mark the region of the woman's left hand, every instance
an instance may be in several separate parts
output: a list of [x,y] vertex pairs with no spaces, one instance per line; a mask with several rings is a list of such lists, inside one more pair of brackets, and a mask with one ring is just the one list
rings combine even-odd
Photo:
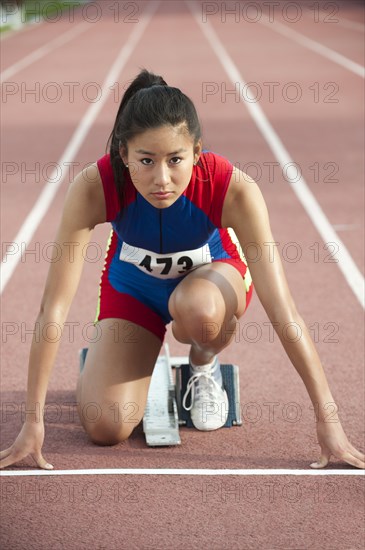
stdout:
[[336,422],[317,421],[317,432],[318,442],[321,448],[321,455],[318,461],[309,465],[313,468],[323,468],[327,466],[332,455],[337,458],[355,467],[365,469],[364,454],[357,450],[349,441],[345,433],[339,420]]

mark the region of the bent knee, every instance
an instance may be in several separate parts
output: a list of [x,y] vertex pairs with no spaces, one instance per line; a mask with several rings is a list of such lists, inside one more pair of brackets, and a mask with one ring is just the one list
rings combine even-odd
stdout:
[[105,422],[99,421],[101,422],[89,423],[84,425],[86,432],[93,443],[103,446],[112,446],[127,440],[130,436],[135,426],[134,424],[118,423]]
[[190,296],[185,296],[183,295],[177,296],[172,305],[171,310],[172,315],[175,320],[187,321],[189,324],[193,323],[197,325],[200,325],[205,322],[223,321],[225,315],[226,309],[224,301],[219,293],[215,293],[203,293]]
[[182,303],[178,305],[181,307],[176,307],[173,318],[176,327],[184,328],[184,332],[188,333],[194,340],[209,336],[213,338],[218,334],[224,321],[225,315],[225,310],[213,299],[206,298],[204,299],[198,299],[194,302]]

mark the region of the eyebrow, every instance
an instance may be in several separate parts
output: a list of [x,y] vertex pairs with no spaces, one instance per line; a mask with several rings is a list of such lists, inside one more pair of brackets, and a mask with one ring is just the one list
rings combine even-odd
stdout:
[[[137,149],[139,150],[135,150],[136,153],[149,155],[150,156],[156,156],[156,154],[152,152],[147,151],[142,149]],[[169,156],[179,154],[183,152],[187,152],[187,150],[183,148],[181,148],[178,150],[167,154],[167,156]]]

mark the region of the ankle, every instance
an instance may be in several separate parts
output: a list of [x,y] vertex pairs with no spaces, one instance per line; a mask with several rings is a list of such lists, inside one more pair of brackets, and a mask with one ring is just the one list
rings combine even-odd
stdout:
[[210,350],[204,350],[194,345],[192,345],[190,350],[189,359],[190,364],[197,367],[208,365],[212,365],[215,360],[217,355],[214,351]]
[[211,369],[216,361],[216,357],[218,357],[216,355],[207,362],[201,363],[199,362],[195,363],[190,357],[189,359],[190,365],[193,370],[207,370]]
[[196,365],[190,361],[190,371],[191,375],[202,373],[207,373],[221,386],[223,385],[223,381],[221,369],[219,360],[217,355],[215,355],[210,363],[202,365]]

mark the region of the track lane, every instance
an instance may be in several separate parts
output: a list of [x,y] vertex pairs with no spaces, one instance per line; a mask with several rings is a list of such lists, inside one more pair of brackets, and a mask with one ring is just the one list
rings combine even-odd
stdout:
[[[292,484],[286,479],[270,478],[251,483],[235,477],[216,483],[206,479],[179,480],[167,476],[165,482],[149,477],[131,482],[113,478],[63,484],[46,482],[43,486],[25,480],[7,483],[2,503],[7,509],[2,536],[5,543],[13,548],[35,547],[72,548],[77,540],[80,548],[167,548],[264,548],[301,548],[339,544],[343,547],[361,548],[364,536],[358,528],[362,518],[362,480],[340,480],[317,484],[315,480]],[[84,342],[80,329],[93,318],[100,261],[86,263],[79,291],[68,320],[77,323],[74,342],[64,341],[52,376],[48,402],[62,406],[60,419],[54,413],[58,408],[48,408],[45,455],[59,467],[124,467],[142,465],[149,467],[273,467],[307,468],[309,456],[317,457],[313,418],[306,395],[277,342],[269,339],[265,316],[256,297],[240,328],[240,339],[223,357],[241,364],[241,394],[244,405],[255,404],[260,408],[246,408],[246,427],[206,434],[183,429],[183,446],[175,449],[146,449],[140,428],[127,443],[111,448],[97,448],[88,442],[77,420],[70,417],[70,405],[74,398],[72,389],[77,377],[76,352]],[[310,324],[319,323],[319,350],[330,372],[331,384],[340,393],[346,413],[346,426],[349,436],[356,439],[362,432],[362,418],[356,418],[355,404],[361,403],[362,381],[353,365],[360,359],[352,327],[361,327],[361,319],[354,310],[354,302],[339,273],[333,279],[333,266],[322,263],[317,267],[305,247],[319,237],[310,225],[303,240],[303,225],[309,223],[289,192],[284,195],[267,185],[263,190],[270,203],[275,234],[281,242],[287,242],[290,226],[290,238],[302,245],[305,258],[295,264],[287,262],[285,266],[301,310]],[[215,103],[201,103],[201,82],[224,78],[224,73],[186,12],[178,14],[182,19],[168,18],[162,6],[121,77],[123,82],[133,77],[141,63],[163,74],[191,93],[202,113],[204,129],[209,147],[241,162],[254,157],[260,164],[273,158],[245,110],[237,116],[237,105],[225,105],[215,96]],[[4,319],[25,322],[31,327],[47,268],[46,262],[36,263],[29,258],[23,269],[17,270],[6,292]],[[8,341],[3,387],[5,400],[22,402],[21,388],[25,388],[24,369],[30,338],[22,344],[19,334]],[[79,161],[86,164],[101,154],[115,113],[115,103],[109,99],[79,154]],[[316,278],[328,278],[328,292],[337,294],[342,305],[339,343],[323,342],[330,332],[323,329],[325,322],[338,320],[338,300],[323,302],[323,292]],[[55,229],[63,198],[60,192],[33,240],[45,244]],[[189,47],[184,50],[189,79],[176,61],[186,38],[178,30],[189,26]],[[296,423],[283,415],[286,406],[295,399],[303,415]],[[8,418],[3,436],[10,441],[20,420],[18,413]],[[256,323],[263,332],[259,342],[246,341],[254,335],[244,323]],[[107,228],[98,228],[92,240],[104,247]],[[22,529],[13,516],[21,517],[24,525],[37,521],[37,530]],[[34,289],[25,306],[23,294],[18,291],[28,285]],[[52,512],[58,516],[51,533],[47,518]],[[171,338],[171,352],[181,355],[180,348]],[[286,224],[282,223],[281,208],[287,206]],[[227,43],[234,46],[233,28]],[[80,525],[88,526],[80,540]],[[344,393],[347,387],[354,389],[350,397]],[[40,542],[39,531],[48,533]],[[166,54],[156,59],[156,50]],[[261,418],[255,419],[256,410],[261,411]],[[158,502],[158,513],[152,513]]]
[[86,31],[89,26],[85,23],[81,23],[80,25],[74,26],[68,31],[58,36],[47,44],[35,50],[10,66],[2,71],[0,74],[2,81],[9,81],[16,74],[25,68],[31,65],[46,55],[49,55],[53,50],[67,42],[72,40],[79,34]]
[[[264,23],[275,32],[283,33],[289,40],[297,41],[309,49],[313,48],[317,53],[343,66],[348,70],[364,78],[364,56],[362,52],[362,37],[360,32],[353,35],[353,29],[342,25],[342,9],[338,4],[332,3],[325,4],[328,9],[318,11],[316,2],[312,4],[312,9],[304,9],[302,2],[291,5],[294,9],[290,15],[290,4],[282,3],[283,8],[266,10],[266,17],[260,18],[260,23]],[[335,8],[336,4],[339,9],[337,13]]]
[[[364,138],[361,123],[363,116],[362,87],[359,83],[357,77],[334,65],[295,44],[289,50],[285,48],[287,41],[269,30],[265,31],[260,25],[245,24],[244,29],[244,42],[247,46],[242,52],[238,46],[243,25],[221,25],[218,15],[210,19],[220,30],[220,37],[225,43],[232,32],[236,38],[229,51],[236,66],[240,68],[246,81],[251,83],[252,92],[259,95],[262,108],[285,144],[312,191],[332,223],[348,226],[340,235],[361,271],[364,265],[363,240],[363,190],[359,167],[363,165]],[[260,185],[281,190],[287,185],[280,169],[276,166],[270,166],[271,159],[266,159],[266,165],[257,166],[251,156],[243,165],[253,162],[248,171],[254,177],[259,176]],[[234,90],[232,83],[211,78],[218,86],[218,92],[227,104],[233,105],[238,101],[247,101],[245,88],[236,84],[236,94],[223,93],[227,90]],[[255,63],[252,63],[252,53],[248,45],[257,39],[260,45],[255,52]],[[290,71],[291,78],[286,78],[286,71]],[[270,41],[270,51],[264,46]],[[265,65],[265,77],[261,74]],[[207,94],[208,103],[212,98]],[[344,148],[344,142],[349,146]]]
[[[290,402],[292,390],[290,386],[283,392],[281,377],[289,377],[290,383],[296,387],[298,392],[298,406],[302,412],[305,429],[309,431],[306,439],[311,442],[312,452],[317,452],[313,433],[312,416],[305,393],[298,382],[297,377],[283,361],[283,353],[277,341],[271,341],[273,337],[269,332],[267,320],[256,301],[249,318],[242,321],[237,344],[227,352],[227,359],[241,363],[242,344],[248,343],[245,352],[245,363],[242,367],[242,392],[248,425],[247,429],[248,445],[242,456],[242,450],[237,453],[236,465],[244,458],[247,464],[254,465],[256,460],[262,467],[265,462],[265,457],[272,457],[272,463],[279,464],[282,459],[287,464],[291,463],[297,467],[306,467],[308,463],[308,447],[303,448],[298,454],[297,445],[294,441],[290,451],[299,458],[293,458],[293,454],[286,459],[280,451],[267,446],[267,433],[270,429],[269,406],[263,404],[270,401],[271,390],[280,397],[279,406],[280,416],[275,421],[279,430],[283,429],[282,437],[284,442],[296,427],[282,417],[282,412],[286,404]],[[274,211],[276,207],[279,214],[273,215],[273,224],[279,228],[277,234],[279,242],[287,242],[286,226],[298,227],[291,232],[291,239],[301,244],[307,255],[302,261],[295,264],[288,262],[286,266],[291,284],[301,310],[307,317],[315,335],[317,325],[321,340],[331,338],[331,329],[335,331],[333,339],[337,340],[338,324],[338,312],[336,303],[322,311],[319,316],[316,308],[320,295],[321,290],[315,283],[315,279],[310,283],[313,288],[310,300],[306,295],[306,290],[301,281],[311,281],[311,275],[313,271],[313,262],[310,261],[312,252],[308,249],[314,241],[318,238],[313,228],[308,228],[306,242],[302,237],[302,227],[297,223],[299,218],[305,224],[305,215],[297,211],[289,194],[286,199],[292,210],[286,221],[285,228],[279,221],[281,217],[280,210],[284,199],[274,193],[272,197],[278,200],[271,205]],[[50,402],[54,396],[59,400],[61,404],[66,403],[72,398],[72,391],[67,392],[71,380],[76,381],[77,373],[73,367],[78,347],[83,346],[82,340],[81,327],[89,323],[94,312],[95,296],[95,285],[98,279],[99,271],[102,261],[102,252],[106,236],[103,228],[100,232],[100,241],[96,238],[100,254],[99,263],[91,263],[86,266],[86,272],[93,282],[88,282],[85,275],[81,287],[85,289],[85,296],[77,298],[69,318],[70,322],[79,323],[78,341],[69,346],[66,341],[60,355],[60,362],[64,366],[54,374],[54,385],[50,388],[56,393],[51,393]],[[233,160],[240,157],[235,156],[240,148],[234,144],[232,153],[228,152],[227,141],[223,133],[214,135],[215,128],[221,125],[220,119],[226,119],[226,113],[222,110],[218,117],[211,117],[212,106],[203,105],[203,111],[204,123],[208,124],[209,135],[214,136],[210,143],[216,150],[220,150],[221,144],[225,143],[226,150]],[[55,220],[62,205],[62,200],[55,202],[54,206],[45,219],[46,237],[42,236],[44,228],[35,236],[35,240],[43,245],[47,243],[51,227],[55,227]],[[242,439],[242,433],[239,429],[225,432],[219,435],[227,447],[227,451],[222,458],[223,462],[227,460],[235,461],[230,442],[234,441],[236,445],[241,445]],[[29,316],[24,317],[24,313],[10,302],[10,309],[5,311],[5,317],[17,323],[21,323],[22,318],[27,320],[26,327],[31,326],[33,309],[29,303]],[[136,51],[135,61],[126,67],[126,74],[133,75],[135,71],[134,66],[144,60],[147,64],[152,62],[153,52],[146,57],[145,47],[142,43]],[[23,361],[15,361],[19,364],[23,364],[27,354],[25,349],[19,346],[19,334],[9,340],[8,356],[18,359],[20,352],[23,356]],[[262,149],[262,159],[272,158],[262,143],[262,139],[251,123],[250,139],[254,151],[258,143]],[[202,80],[210,73],[208,68],[200,72],[199,78],[195,78],[191,85],[185,82],[197,98]],[[328,349],[334,346],[338,349],[338,342],[321,342],[322,352],[325,360],[333,362],[332,350]],[[147,30],[145,37],[146,43],[153,40],[154,35],[160,33],[165,21],[157,20],[152,29]],[[201,451],[196,455],[197,459],[205,453],[212,454],[208,451],[211,444],[215,445],[217,434],[211,434],[204,439],[204,444]],[[232,135],[237,137],[237,144],[241,138],[241,122],[235,114],[231,122]],[[321,279],[331,279],[333,270],[333,265],[320,264],[318,275]],[[202,55],[206,55],[207,62],[212,54],[199,36],[197,29],[195,39],[199,44]],[[247,404],[251,402],[257,403],[263,418],[256,421],[249,416],[256,412],[249,409]],[[86,162],[90,162],[90,150],[94,138],[90,138],[86,150],[82,149],[79,158]],[[276,363],[282,363],[279,372],[275,366],[277,376],[275,380],[265,380],[267,373]],[[145,446],[141,433],[137,434],[131,444],[141,449]],[[35,280],[39,276],[39,283],[34,283],[35,288],[43,281],[48,265],[42,265],[42,271],[34,275]],[[254,334],[247,332],[250,328],[255,331],[256,324],[261,332],[260,343],[252,341]],[[202,440],[201,435],[190,432],[187,436],[195,444],[201,444]],[[168,453],[157,451],[154,455],[155,465],[159,464],[160,459],[165,459]],[[113,102],[109,101],[107,108],[108,116],[112,121]],[[350,338],[350,333],[341,324],[341,337]],[[16,289],[25,285],[23,281],[15,279],[13,284]],[[108,463],[113,466],[116,455],[112,452],[109,456]],[[182,454],[186,460],[186,447],[173,453],[175,458],[177,453]],[[335,286],[342,287],[341,277],[337,274]],[[167,64],[165,73],[171,71],[171,78],[175,69]],[[222,70],[215,69],[215,74],[222,78],[224,74]],[[95,156],[100,149],[101,141],[97,140],[98,145],[94,149]],[[191,454],[190,465],[196,466],[195,458]],[[34,308],[39,302],[39,295],[34,298]],[[61,424],[68,421],[63,411]],[[102,114],[96,125],[102,124],[104,117]],[[249,124],[247,115],[243,114],[245,124]],[[25,265],[29,267],[32,261],[31,256]],[[70,467],[73,461],[63,458]],[[173,350],[178,349],[177,344],[172,341]],[[176,31],[172,26],[170,31],[172,37]],[[323,328],[327,323],[332,323],[328,329]],[[349,315],[353,321],[353,313],[350,309]],[[249,365],[257,365],[261,367],[254,369]],[[160,65],[157,69],[163,71],[164,66]],[[28,270],[23,270],[25,275],[29,276]],[[9,433],[9,438],[12,426],[8,425]],[[213,459],[221,464],[217,456]],[[19,315],[14,315],[14,311],[19,311]],[[165,34],[165,39],[169,40],[169,36]],[[355,423],[355,432],[359,425]],[[361,394],[357,393],[357,399],[359,399]],[[97,462],[98,452],[94,458]],[[355,361],[359,360],[355,353]],[[67,413],[67,405],[63,406]],[[276,443],[272,438],[271,444]],[[86,310],[86,303],[90,304]],[[269,364],[266,357],[270,357]],[[85,437],[85,445],[88,445]],[[263,453],[260,460],[260,453]]]
[[7,255],[2,266],[2,289],[4,289],[23,253],[21,249],[22,245],[27,246],[33,234],[48,208],[65,176],[65,168],[68,164],[73,162],[82,143],[86,137],[97,115],[107,98],[107,95],[113,87],[120,72],[133,51],[158,4],[156,3],[151,3],[152,9],[149,10],[139,27],[134,27],[136,32],[132,32],[130,39],[119,52],[100,88],[100,98],[89,107],[76,130],[73,134],[62,156],[58,161],[56,167],[51,174],[48,181],[38,199],[14,240],[18,250],[11,253],[11,255]]
[[9,35],[5,34],[1,41],[1,70],[6,70],[16,63],[18,63],[31,54],[44,47],[44,45],[52,42],[55,38],[55,30],[59,36],[68,33],[75,27],[88,22],[90,28],[95,28],[95,24],[93,24],[84,17],[76,9],[74,17],[64,15],[59,22],[53,23],[50,21],[40,21],[36,23],[27,25],[18,31],[10,33]]

